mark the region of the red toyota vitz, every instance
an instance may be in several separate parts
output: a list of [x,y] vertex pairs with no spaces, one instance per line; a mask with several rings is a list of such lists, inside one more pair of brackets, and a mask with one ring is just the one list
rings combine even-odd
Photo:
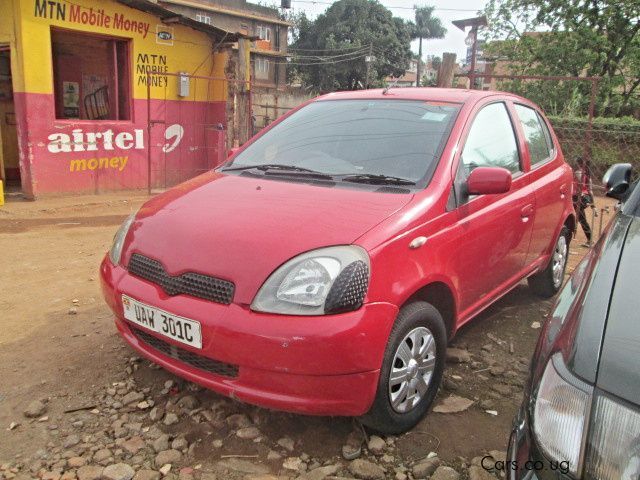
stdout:
[[104,297],[115,313],[117,328],[128,343],[145,356],[178,375],[220,393],[252,404],[306,414],[361,416],[365,424],[384,433],[399,433],[415,425],[433,402],[442,377],[447,342],[459,328],[526,278],[537,293],[551,297],[561,285],[575,220],[571,201],[572,175],[550,126],[541,111],[528,100],[505,93],[421,88],[334,93],[317,98],[280,119],[244,145],[226,164],[153,198],[123,224],[100,268]]

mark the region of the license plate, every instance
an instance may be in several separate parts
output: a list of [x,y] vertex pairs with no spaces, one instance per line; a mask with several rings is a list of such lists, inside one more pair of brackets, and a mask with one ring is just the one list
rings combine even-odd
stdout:
[[122,300],[124,311],[124,316],[127,320],[181,343],[200,349],[202,348],[201,327],[199,322],[175,315],[154,307],[145,304],[125,295],[122,295]]

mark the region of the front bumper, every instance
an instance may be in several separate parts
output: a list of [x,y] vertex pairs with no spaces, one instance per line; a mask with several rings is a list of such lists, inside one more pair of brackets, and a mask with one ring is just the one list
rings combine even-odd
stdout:
[[[305,317],[256,313],[241,304],[224,305],[184,295],[168,296],[159,286],[131,275],[123,267],[113,265],[106,256],[101,265],[101,283],[105,299],[115,314],[116,325],[123,338],[138,352],[179,376],[222,394],[246,402],[270,408],[306,414],[358,416],[368,412],[376,392],[380,368],[389,333],[398,310],[396,306],[385,303],[369,303],[355,312],[318,317]],[[237,377],[217,375],[181,361],[141,340],[129,322],[124,320],[121,299],[123,293],[145,303],[201,323],[203,343],[202,351],[183,345],[150,331],[145,332],[189,353],[237,366]]]

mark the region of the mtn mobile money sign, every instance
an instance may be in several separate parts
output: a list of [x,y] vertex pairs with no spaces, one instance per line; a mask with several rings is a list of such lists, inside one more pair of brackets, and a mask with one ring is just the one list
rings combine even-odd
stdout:
[[61,0],[34,0],[34,15],[37,17],[105,28],[110,28],[126,32],[137,33],[146,38],[150,29],[150,23],[130,19],[125,14],[117,13],[110,15],[100,8],[86,7]]

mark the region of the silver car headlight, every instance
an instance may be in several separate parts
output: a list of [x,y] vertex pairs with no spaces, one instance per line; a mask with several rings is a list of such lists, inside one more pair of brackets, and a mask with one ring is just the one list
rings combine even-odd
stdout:
[[112,245],[109,251],[109,255],[111,262],[115,265],[119,265],[120,263],[122,251],[125,239],[128,232],[135,218],[137,212],[134,212],[125,220],[119,228],[114,237]]
[[589,447],[587,451],[585,464],[586,478],[609,480],[632,480],[640,478],[640,411],[632,406],[619,403],[616,399],[600,394],[595,401],[595,410],[590,431]]
[[585,439],[584,433],[589,417],[593,388],[571,374],[563,363],[562,354],[556,353],[548,362],[542,377],[535,400],[533,416],[533,430],[539,446],[549,459],[558,462],[567,462],[569,471],[577,477],[581,471],[582,452],[584,447]]
[[319,315],[339,313],[356,310],[362,305],[368,287],[370,271],[369,256],[365,250],[356,246],[335,246],[314,250],[295,257],[278,268],[261,287],[251,305],[252,311],[298,315]]

